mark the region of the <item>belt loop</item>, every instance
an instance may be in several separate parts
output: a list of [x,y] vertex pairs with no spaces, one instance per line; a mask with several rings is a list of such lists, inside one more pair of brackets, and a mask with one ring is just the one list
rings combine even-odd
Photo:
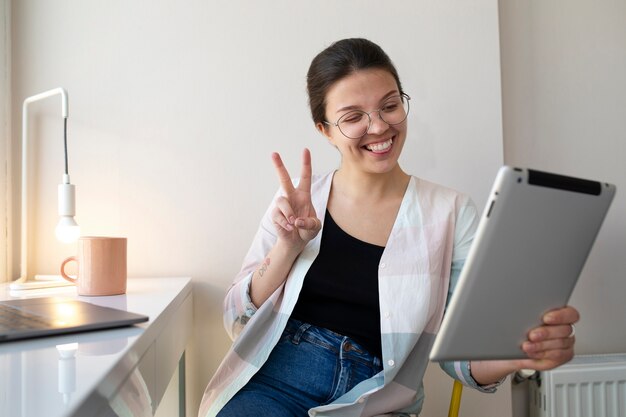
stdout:
[[303,323],[298,329],[293,336],[292,341],[295,344],[299,344],[300,341],[302,336],[311,326],[311,325],[307,323]]

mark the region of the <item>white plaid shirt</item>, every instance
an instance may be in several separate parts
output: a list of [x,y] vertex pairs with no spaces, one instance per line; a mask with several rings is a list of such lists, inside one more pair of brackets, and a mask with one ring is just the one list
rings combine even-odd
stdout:
[[[420,412],[424,398],[422,380],[428,361],[428,355],[441,322],[448,297],[457,280],[473,239],[479,218],[475,205],[468,196],[412,176],[379,264],[379,290],[383,371],[359,384],[332,403],[309,410],[309,416],[358,417],[385,415],[413,415]],[[280,337],[298,298],[305,275],[319,252],[322,231],[306,246],[295,262],[285,283],[257,310],[249,298],[249,287],[252,275],[276,241],[276,233],[270,217],[273,202],[263,217],[260,227],[238,273],[225,298],[224,305],[224,324],[234,343],[206,388],[200,407],[199,417],[214,416],[248,381],[264,363]],[[331,172],[312,178],[312,200],[316,213],[325,213],[333,176]],[[466,385],[487,392],[494,392],[496,384],[481,388],[470,375],[468,362],[449,362],[441,366],[446,372]]]

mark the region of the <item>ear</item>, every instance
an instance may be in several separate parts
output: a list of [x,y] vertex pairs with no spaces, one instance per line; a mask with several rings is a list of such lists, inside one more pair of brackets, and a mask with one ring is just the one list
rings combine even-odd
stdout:
[[325,124],[326,123],[318,122],[316,125],[317,130],[324,136],[326,137],[326,139],[332,142],[332,138],[330,132],[330,126]]

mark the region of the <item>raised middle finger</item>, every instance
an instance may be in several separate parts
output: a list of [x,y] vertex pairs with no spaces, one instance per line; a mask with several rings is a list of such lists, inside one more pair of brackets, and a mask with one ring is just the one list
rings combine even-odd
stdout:
[[306,147],[302,154],[302,161],[301,176],[299,184],[298,189],[305,191],[310,192],[312,171],[310,151]]

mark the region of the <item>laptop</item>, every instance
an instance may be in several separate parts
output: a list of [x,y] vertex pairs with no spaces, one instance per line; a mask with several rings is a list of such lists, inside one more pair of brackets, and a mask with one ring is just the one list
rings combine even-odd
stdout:
[[517,359],[526,357],[521,347],[531,329],[541,325],[544,313],[567,304],[617,189],[612,184],[533,170],[504,166],[499,170],[483,213],[473,242],[453,295],[450,300],[430,355],[430,360]]
[[93,304],[78,300],[59,297],[42,297],[38,298],[20,299],[0,301],[0,343],[32,338],[128,326],[150,320],[148,316]]

